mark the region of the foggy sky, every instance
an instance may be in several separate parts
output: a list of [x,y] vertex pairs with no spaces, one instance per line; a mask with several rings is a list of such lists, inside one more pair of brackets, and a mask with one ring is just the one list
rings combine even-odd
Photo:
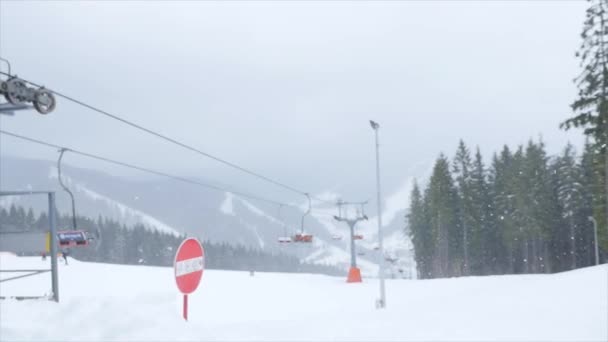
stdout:
[[[49,2],[2,2],[0,16],[0,56],[10,60],[15,73],[226,159],[309,192],[336,191],[357,200],[372,198],[375,187],[373,133],[367,121],[372,118],[381,124],[381,159],[387,196],[411,176],[423,177],[440,151],[452,156],[461,137],[472,147],[479,145],[489,164],[490,154],[505,144],[516,145],[541,136],[551,154],[560,151],[569,140],[578,145],[583,141],[581,132],[564,133],[557,125],[571,114],[569,107],[577,92],[572,81],[579,71],[575,55],[587,3],[583,2],[345,2]],[[60,98],[55,112],[45,117],[29,111],[0,119],[1,128],[113,158],[187,176],[205,177],[287,201],[300,198],[149,136]],[[52,149],[34,146],[3,136],[0,142],[0,154],[52,160],[58,156]],[[67,155],[66,163],[132,177],[142,174]]]

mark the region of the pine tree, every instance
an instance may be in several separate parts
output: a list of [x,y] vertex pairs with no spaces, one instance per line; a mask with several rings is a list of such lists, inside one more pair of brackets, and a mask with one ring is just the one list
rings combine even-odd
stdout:
[[600,143],[605,143],[606,129],[608,109],[606,100],[608,99],[608,47],[605,42],[608,35],[608,0],[589,0],[591,4],[587,11],[581,35],[582,41],[576,56],[580,58],[580,66],[584,69],[574,81],[579,89],[578,99],[571,105],[576,115],[562,123],[562,127],[568,129],[572,127],[585,127],[585,134],[591,135]]
[[473,168],[471,172],[471,183],[470,187],[471,199],[471,224],[470,229],[471,235],[470,244],[470,252],[471,274],[485,274],[490,272],[490,253],[488,249],[490,245],[492,236],[491,232],[493,227],[492,214],[491,212],[492,206],[490,199],[489,187],[485,168],[479,148],[477,146]]
[[[595,189],[596,203],[601,203],[601,213],[596,211],[594,215],[600,227],[608,233],[608,203],[606,198],[608,191],[608,147],[608,96],[608,48],[606,40],[608,33],[608,0],[592,0],[586,12],[586,17],[581,35],[582,42],[577,55],[580,59],[580,65],[583,69],[582,73],[575,79],[579,92],[578,97],[572,105],[575,116],[562,123],[562,128],[580,127],[584,128],[584,133],[594,138],[594,144],[601,154],[600,158],[603,171],[599,174],[603,188]],[[608,237],[603,243],[604,248],[608,250]]]
[[469,232],[472,226],[474,225],[472,196],[472,186],[471,171],[473,167],[469,150],[462,139],[459,144],[453,163],[453,170],[454,178],[457,188],[459,221],[458,229],[462,231],[463,274],[467,276],[470,272],[469,249]]
[[0,207],[0,231],[3,230],[8,229],[7,222],[8,224],[9,218],[9,214],[8,212],[4,207]]
[[458,225],[457,192],[453,182],[449,168],[449,162],[444,155],[440,155],[435,165],[428,187],[425,192],[425,196],[429,213],[430,223],[432,235],[435,245],[433,273],[434,277],[443,277],[455,275],[460,275],[460,266],[462,263],[462,235]]
[[26,213],[24,208],[20,206],[17,210],[17,216],[16,221],[18,224],[19,229],[23,230],[27,230],[27,227],[25,226],[26,220]]
[[514,216],[515,207],[514,202],[514,196],[512,192],[513,179],[511,170],[513,169],[513,155],[508,147],[504,146],[500,156],[494,155],[492,166],[490,170],[490,176],[492,200],[494,204],[494,211],[496,224],[491,237],[493,254],[492,257],[496,259],[496,267],[498,272],[514,273],[515,269],[515,258],[514,251],[517,240]]
[[525,205],[528,210],[525,223],[527,227],[527,238],[529,251],[526,251],[528,258],[528,265],[526,265],[526,271],[539,272],[550,272],[548,244],[546,243],[550,238],[553,233],[553,229],[559,224],[559,219],[558,200],[556,194],[553,190],[548,164],[548,159],[543,142],[536,143],[530,141],[527,146],[524,167],[524,172],[525,188],[521,190],[524,191],[526,195]]
[[27,212],[25,219],[25,225],[28,230],[34,229],[36,221],[34,213],[31,207]]
[[[608,227],[602,223],[605,222],[604,215],[605,211],[603,210],[606,199],[605,194],[603,191],[605,178],[603,176],[602,166],[604,156],[596,145],[587,141],[585,145],[584,151],[581,163],[585,192],[588,196],[586,198],[590,203],[590,209],[586,215],[594,217],[597,223],[599,245],[601,254],[602,250],[608,251]],[[590,231],[592,229],[592,223],[588,222]]]
[[116,227],[117,235],[115,241],[114,247],[111,254],[114,258],[114,262],[119,263],[129,263],[130,260],[127,257],[127,252],[128,244],[127,246],[128,233],[128,229],[123,226]]
[[513,226],[511,227],[514,238],[514,241],[511,246],[515,271],[518,273],[526,273],[530,272],[530,242],[532,234],[531,215],[532,209],[529,205],[529,195],[528,190],[531,181],[526,177],[528,174],[526,168],[526,154],[521,144],[513,155],[512,162],[508,168],[509,184],[509,196],[513,208],[510,219]]
[[41,212],[36,222],[36,228],[39,230],[44,231],[48,231],[50,230],[49,223],[49,219],[47,214],[45,213],[47,212]]
[[560,157],[556,159],[555,165],[557,194],[562,219],[565,227],[567,227],[567,234],[564,234],[568,243],[567,249],[570,260],[569,270],[577,268],[577,242],[580,238],[583,228],[580,221],[580,215],[585,203],[583,186],[582,181],[582,171],[579,167],[573,145],[568,144]]
[[430,224],[422,195],[416,182],[415,181],[411,192],[409,213],[407,215],[407,220],[409,228],[408,232],[412,240],[414,247],[415,257],[419,278],[427,278],[431,276],[431,271],[433,244]]
[[19,222],[18,219],[17,209],[15,205],[13,204],[12,203],[9,209],[8,215],[8,219],[9,218],[7,222],[8,226],[12,229],[15,229],[15,227],[18,223]]

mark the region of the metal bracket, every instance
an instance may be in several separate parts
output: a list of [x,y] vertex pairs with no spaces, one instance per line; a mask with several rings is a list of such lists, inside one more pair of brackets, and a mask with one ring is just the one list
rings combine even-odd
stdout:
[[41,114],[47,114],[51,112],[55,109],[56,103],[55,97],[52,91],[48,90],[43,87],[37,89],[29,87],[25,81],[16,76],[12,76],[7,80],[0,80],[0,92],[10,104],[17,106],[23,105],[27,103],[32,103],[34,108]]
[[34,109],[34,107],[23,104],[14,105],[10,103],[0,103],[0,114],[8,115],[11,116],[15,115],[16,110],[17,111],[24,110],[29,110]]

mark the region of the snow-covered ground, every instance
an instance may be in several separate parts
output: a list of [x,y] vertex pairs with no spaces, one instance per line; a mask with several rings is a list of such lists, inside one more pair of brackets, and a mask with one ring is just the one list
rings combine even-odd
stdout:
[[[388,309],[376,311],[374,303],[378,290],[377,279],[365,279],[363,284],[348,284],[341,278],[316,275],[259,273],[252,277],[246,272],[206,270],[198,291],[190,297],[190,322],[181,320],[181,297],[177,292],[171,268],[124,266],[79,262],[71,259],[69,266],[60,265],[60,302],[0,300],[0,340],[79,340],[304,340],[381,341],[398,340],[608,341],[608,265],[551,275],[473,277],[435,280],[387,280]],[[49,274],[0,283],[1,296],[42,294],[50,290]],[[0,269],[41,268],[46,265],[38,258],[22,258],[0,253]]]

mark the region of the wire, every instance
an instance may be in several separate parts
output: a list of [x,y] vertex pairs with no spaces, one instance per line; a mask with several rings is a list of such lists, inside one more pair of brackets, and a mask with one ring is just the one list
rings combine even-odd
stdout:
[[38,144],[58,149],[64,149],[75,154],[129,168],[169,178],[183,182],[196,185],[223,192],[228,192],[242,197],[265,202],[277,205],[281,205],[296,208],[296,206],[261,197],[238,191],[235,191],[214,185],[193,180],[159,171],[154,170],[115,160],[89,153],[62,146],[10,132],[6,131],[0,129],[0,133],[16,138]]
[[[181,147],[196,153],[253,176],[283,188],[307,197],[307,193],[303,191],[290,186],[245,168],[221,158],[215,156],[162,134],[120,117],[64,94],[58,92],[54,90],[47,89],[57,96],[82,106],[103,115],[128,125],[164,140]],[[21,78],[20,79],[34,86],[41,87],[40,85],[25,79]],[[312,197],[317,201],[334,204],[332,202]],[[11,77],[12,75],[0,71],[4,75]]]

